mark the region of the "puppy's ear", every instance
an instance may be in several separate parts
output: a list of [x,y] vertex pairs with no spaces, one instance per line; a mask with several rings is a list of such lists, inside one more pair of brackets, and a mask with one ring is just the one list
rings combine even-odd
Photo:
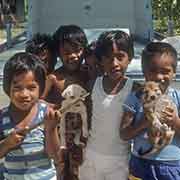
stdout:
[[137,98],[140,98],[144,90],[145,84],[140,82],[134,81],[131,92],[134,92]]
[[139,83],[141,82],[134,81],[132,88],[132,90],[130,91],[134,92],[138,92],[143,90],[145,85],[143,84],[145,83]]

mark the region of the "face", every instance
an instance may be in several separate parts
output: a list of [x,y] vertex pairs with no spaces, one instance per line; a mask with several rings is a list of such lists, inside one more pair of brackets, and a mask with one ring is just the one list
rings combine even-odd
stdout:
[[129,63],[129,59],[128,55],[125,51],[119,50],[118,49],[114,43],[112,52],[107,56],[103,56],[102,59],[102,63],[101,63],[104,74],[105,72],[109,78],[113,80],[118,80],[122,79]]
[[91,79],[95,79],[97,76],[99,72],[100,74],[100,66],[99,68],[97,61],[98,63],[98,61],[95,55],[93,54],[88,56],[85,58],[85,63],[83,65],[84,70],[86,70],[88,72],[89,76]]
[[148,64],[148,68],[145,70],[144,75],[146,80],[149,81],[153,81],[158,82],[162,84],[167,88],[171,81],[175,75],[175,73],[172,65],[174,61],[173,57],[167,54],[167,53],[161,54],[163,55],[158,54],[150,61],[152,62]]
[[161,94],[162,96],[162,91],[160,86],[159,83],[157,83],[153,81],[147,81],[144,86],[143,91],[142,100],[143,104],[144,104],[148,105],[148,103],[155,102],[160,96]]
[[39,52],[38,56],[43,62],[44,63],[47,70],[48,71],[49,70],[49,66],[51,62],[52,58],[52,55],[48,49],[43,49],[43,50]]
[[66,42],[62,45],[64,46],[60,46],[59,52],[61,56],[63,63],[64,67],[69,71],[74,71],[79,70],[82,59],[82,56],[84,48],[80,47],[76,47],[71,45],[70,43]]
[[13,78],[11,83],[10,94],[11,103],[18,109],[22,111],[27,111],[31,109],[32,107],[37,101],[39,97],[39,92],[40,88],[38,83],[35,79],[34,74],[32,71],[28,71],[18,75]]

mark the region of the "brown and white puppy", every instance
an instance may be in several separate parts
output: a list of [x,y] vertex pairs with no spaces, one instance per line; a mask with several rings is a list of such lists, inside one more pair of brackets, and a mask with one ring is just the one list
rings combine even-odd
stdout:
[[144,83],[143,91],[142,100],[145,118],[149,121],[151,125],[149,129],[148,130],[148,138],[151,144],[152,144],[152,148],[147,151],[148,152],[140,153],[140,155],[145,156],[158,152],[165,146],[171,143],[175,133],[163,120],[161,117],[161,113],[162,109],[163,108],[170,105],[172,108],[172,105],[175,109],[176,107],[170,98],[170,97],[164,94],[164,90],[162,85],[153,81],[148,81]]
[[[59,132],[61,140],[61,148],[66,149],[67,145],[66,138],[67,133],[72,134],[73,134],[73,143],[75,143],[77,145],[84,145],[82,141],[81,143],[81,136],[85,138],[88,138],[89,133],[88,132],[88,121],[87,110],[86,106],[83,101],[84,100],[80,100],[74,104],[62,113],[62,116],[60,124]],[[61,109],[68,106],[72,101],[76,98],[82,97],[83,95],[87,94],[87,91],[79,85],[75,84],[71,84],[73,85],[69,85],[63,92],[62,95],[64,99],[62,102]]]

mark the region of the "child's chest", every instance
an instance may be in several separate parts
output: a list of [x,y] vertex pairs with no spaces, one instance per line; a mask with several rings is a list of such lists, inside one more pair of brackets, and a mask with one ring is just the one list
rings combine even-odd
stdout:
[[82,81],[82,77],[81,77],[78,75],[64,75],[64,76],[60,78],[62,79],[57,79],[55,85],[55,87],[59,93],[62,93],[69,85],[74,84],[85,85],[84,81]]

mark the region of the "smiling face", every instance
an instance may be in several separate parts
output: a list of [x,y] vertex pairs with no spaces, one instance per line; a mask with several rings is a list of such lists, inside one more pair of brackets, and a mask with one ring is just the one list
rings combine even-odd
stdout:
[[22,111],[29,111],[32,107],[37,101],[39,97],[39,85],[38,83],[35,79],[34,73],[32,71],[28,71],[15,76],[14,77],[12,80],[10,90],[10,95],[11,103],[18,109]]
[[102,56],[102,60],[101,63],[104,73],[106,73],[108,77],[114,81],[122,79],[129,63],[129,59],[128,55],[125,51],[119,50],[115,44],[116,43],[113,43],[113,47],[111,51],[109,52],[107,56]]
[[44,64],[47,71],[49,71],[50,67],[50,63],[52,63],[52,55],[50,51],[47,49],[45,48],[41,50],[37,55],[42,61]]
[[79,47],[76,45],[73,46],[73,45],[67,42],[64,42],[63,46],[60,46],[59,51],[60,56],[62,59],[64,67],[69,71],[74,71],[79,70],[81,62],[82,62],[82,57],[84,48],[80,47]]
[[145,68],[144,75],[146,80],[149,81],[153,81],[158,82],[162,84],[167,88],[169,85],[171,81],[175,75],[175,73],[173,67],[174,60],[172,56],[170,54],[164,53],[163,54],[159,54],[155,55],[151,61],[151,62],[148,63],[148,67]]

